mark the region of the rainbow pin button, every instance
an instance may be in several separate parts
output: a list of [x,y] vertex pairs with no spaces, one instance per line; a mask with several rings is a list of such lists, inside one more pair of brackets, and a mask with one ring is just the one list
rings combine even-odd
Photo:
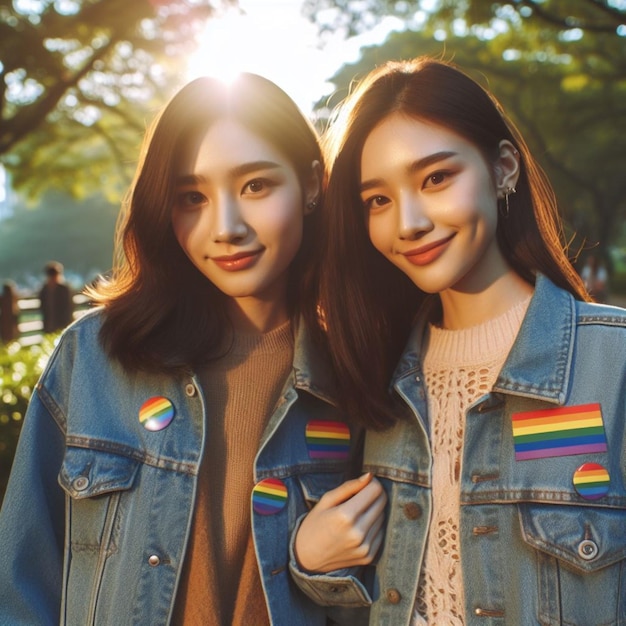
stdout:
[[307,423],[305,432],[307,449],[310,458],[319,459],[337,459],[344,460],[348,458],[350,450],[350,432],[349,428],[345,423],[336,421],[313,420]]
[[252,503],[254,511],[262,515],[272,515],[277,513],[283,509],[287,502],[288,491],[286,486],[280,479],[268,478],[257,483],[253,489],[252,496]]
[[573,484],[576,491],[582,498],[589,500],[595,500],[603,497],[609,492],[610,478],[609,473],[602,465],[595,463],[585,463],[578,468],[574,473],[573,478]]
[[175,412],[173,404],[169,399],[160,396],[156,396],[147,400],[139,409],[139,421],[148,431],[159,431],[164,429],[170,424],[174,417]]

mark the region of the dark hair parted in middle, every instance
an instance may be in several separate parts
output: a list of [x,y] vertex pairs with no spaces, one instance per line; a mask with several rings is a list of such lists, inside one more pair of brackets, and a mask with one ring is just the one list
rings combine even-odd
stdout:
[[[181,371],[201,365],[216,356],[215,352],[229,326],[224,307],[225,297],[191,262],[176,240],[171,223],[171,213],[175,200],[177,159],[216,121],[223,118],[233,119],[275,147],[292,165],[298,177],[304,202],[305,189],[311,176],[313,161],[323,163],[316,131],[287,94],[272,82],[255,74],[243,73],[234,82],[226,84],[214,78],[198,78],[181,89],[171,100],[152,124],[145,138],[135,179],[125,202],[117,236],[117,261],[112,280],[99,285],[92,294],[97,302],[105,306],[106,314],[101,337],[110,355],[118,359],[126,368],[153,371]],[[317,238],[319,211],[313,211],[305,217],[302,245],[291,266],[287,298],[291,315],[315,319],[316,301],[311,279],[313,243]]]
[[545,175],[530,153],[524,140],[493,97],[475,81],[450,63],[422,57],[409,61],[389,62],[370,73],[344,102],[325,137],[326,159],[330,172],[325,203],[325,244],[320,292],[333,360],[340,380],[340,397],[349,413],[369,426],[382,427],[391,424],[396,418],[389,403],[388,382],[406,341],[418,306],[426,296],[398,269],[377,252],[369,240],[366,211],[360,197],[360,171],[363,146],[371,131],[391,114],[399,114],[439,126],[457,134],[476,147],[490,167],[496,162],[501,140],[509,140],[520,153],[520,171],[516,194],[510,197],[511,210],[507,219],[498,219],[497,240],[504,257],[513,270],[532,285],[537,272],[543,273],[555,283],[582,299],[587,298],[583,285],[566,256],[562,225],[553,191]]

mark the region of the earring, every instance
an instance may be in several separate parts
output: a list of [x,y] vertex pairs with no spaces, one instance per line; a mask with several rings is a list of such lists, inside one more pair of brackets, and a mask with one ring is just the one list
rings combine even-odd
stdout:
[[307,203],[307,209],[309,209],[309,211],[314,211],[317,206],[317,202],[314,200],[313,200]]
[[504,208],[501,207],[501,213],[506,219],[508,216],[510,211],[509,196],[516,193],[516,190],[514,186],[508,186],[504,191]]

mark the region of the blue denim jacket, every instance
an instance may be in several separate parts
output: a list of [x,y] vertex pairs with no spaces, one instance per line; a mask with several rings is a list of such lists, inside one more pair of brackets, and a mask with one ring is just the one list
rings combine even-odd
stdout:
[[[497,625],[565,624],[575,626],[626,624],[626,310],[578,302],[540,275],[522,327],[491,393],[480,398],[467,410],[461,474],[460,550],[465,594],[467,625]],[[416,327],[392,381],[394,389],[412,411],[412,419],[399,422],[391,432],[367,434],[364,468],[375,472],[387,487],[390,503],[385,545],[378,564],[371,624],[409,625],[430,517],[431,460],[426,394],[419,362],[424,326]],[[600,403],[608,451],[516,461],[511,415],[559,407],[575,407],[592,403]],[[608,470],[610,481],[606,495],[596,500],[584,499],[573,487],[574,474],[581,465],[594,462]]]
[[[126,372],[103,353],[97,337],[103,315],[97,311],[82,318],[65,332],[38,384],[26,416],[0,518],[0,624],[38,626],[61,623],[72,626],[140,624],[150,626],[169,625],[192,519],[199,467],[204,447],[207,407],[196,377],[191,374],[185,379]],[[312,419],[344,424],[343,418],[330,401],[328,369],[317,357],[301,326],[296,341],[293,373],[286,382],[280,400],[262,436],[254,467],[255,484],[269,478],[281,480],[279,499],[269,506],[270,514],[258,514],[251,505],[253,536],[269,613],[274,625],[326,625],[329,612],[310,601],[293,583],[289,571],[289,538],[297,522],[323,494],[349,478],[352,454],[357,447],[358,432],[352,429],[350,442],[332,459],[314,452],[315,443],[305,431]],[[161,397],[172,404],[149,431],[140,420],[140,408],[148,399]],[[357,623],[354,613],[346,610],[345,624]],[[332,618],[345,621],[340,610]],[[347,571],[342,579],[352,580]]]
[[[491,393],[474,402],[467,411],[461,475],[460,547],[466,606],[465,624],[473,626],[528,626],[532,625],[607,626],[626,625],[626,310],[579,302],[541,275],[521,329]],[[385,542],[367,593],[360,584],[351,584],[343,596],[346,600],[372,602],[370,625],[406,626],[410,623],[431,515],[431,458],[426,392],[419,359],[425,327],[423,321],[413,332],[394,375],[393,387],[409,414],[387,432],[367,432],[364,455],[364,469],[374,472],[385,486],[389,499]],[[608,451],[516,461],[512,427],[512,414],[600,403]],[[605,495],[595,500],[582,498],[573,485],[574,474],[584,463],[597,463],[608,471],[610,481]],[[312,581],[306,592],[320,601],[321,584]]]

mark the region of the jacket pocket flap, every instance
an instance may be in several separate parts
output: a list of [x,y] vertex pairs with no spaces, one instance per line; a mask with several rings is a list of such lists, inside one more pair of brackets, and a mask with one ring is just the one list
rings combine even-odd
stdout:
[[585,573],[596,571],[626,558],[626,527],[624,510],[594,507],[577,507],[557,505],[519,504],[519,508],[522,533],[524,540],[533,547],[556,558]]
[[313,473],[300,475],[298,478],[305,500],[311,503],[317,503],[324,494],[342,484],[346,479],[344,473],[335,472],[330,473]]
[[115,491],[128,490],[132,485],[139,466],[138,462],[127,457],[98,450],[68,447],[59,475],[59,483],[69,496],[76,499],[88,498]]

